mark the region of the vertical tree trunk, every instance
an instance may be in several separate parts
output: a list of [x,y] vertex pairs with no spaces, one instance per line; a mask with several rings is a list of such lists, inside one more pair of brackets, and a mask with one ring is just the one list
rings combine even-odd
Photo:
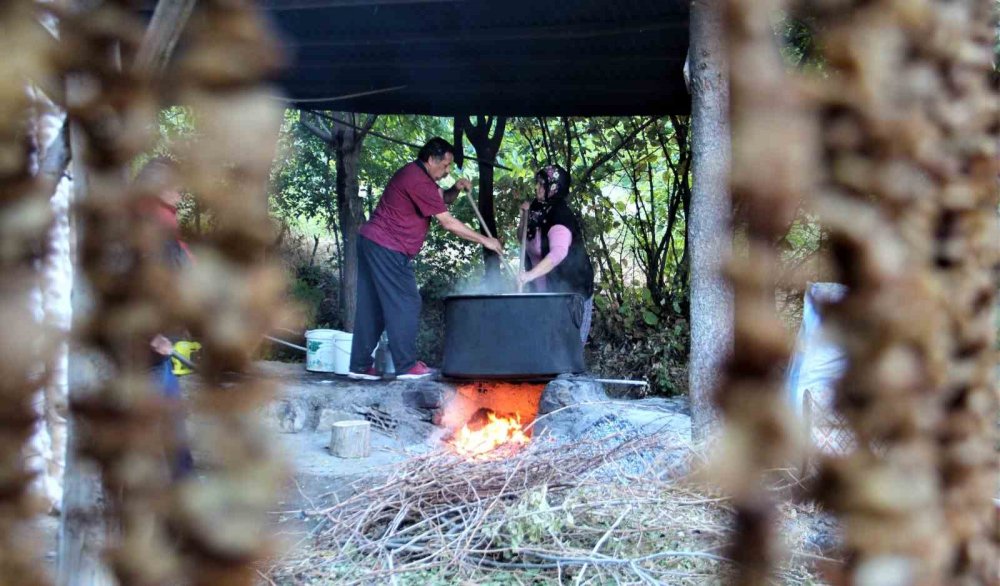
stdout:
[[722,6],[721,0],[693,0],[691,13],[692,166],[693,183],[688,232],[690,251],[691,350],[689,368],[689,388],[692,410],[692,432],[696,439],[708,437],[716,421],[712,398],[718,379],[720,365],[732,349],[733,293],[721,274],[721,265],[731,253],[731,202],[728,180],[731,147],[728,114],[729,91],[727,66],[724,56]]
[[336,188],[340,229],[343,246],[342,301],[345,330],[353,332],[356,306],[357,274],[358,257],[357,252],[357,238],[360,227],[364,220],[364,212],[360,198],[358,177],[360,153],[360,144],[355,148],[348,149],[342,148],[336,150]]
[[377,115],[369,115],[362,126],[357,126],[355,115],[347,113],[334,113],[330,115],[303,116],[300,121],[307,130],[325,143],[335,159],[336,169],[336,179],[335,192],[340,238],[338,270],[340,274],[340,290],[344,327],[348,331],[353,331],[356,307],[357,277],[357,236],[365,215],[359,191],[359,168],[360,152],[365,138],[377,120]]
[[[488,228],[495,237],[499,237],[496,224],[494,193],[494,168],[492,164],[496,161],[505,130],[507,118],[502,116],[495,119],[496,125],[492,135],[490,133],[493,126],[493,118],[478,116],[476,126],[470,120],[466,120],[463,127],[477,154],[479,174],[478,206]],[[498,285],[501,281],[499,256],[491,251],[484,249],[485,274],[484,279],[487,285]]]
[[[494,186],[494,166],[479,162],[479,175],[478,206],[489,229],[494,236],[498,235],[495,215]],[[500,259],[496,253],[484,248],[483,252],[485,265],[485,280],[489,283],[499,283],[501,278],[500,271]],[[491,161],[495,160],[495,157],[486,159]]]

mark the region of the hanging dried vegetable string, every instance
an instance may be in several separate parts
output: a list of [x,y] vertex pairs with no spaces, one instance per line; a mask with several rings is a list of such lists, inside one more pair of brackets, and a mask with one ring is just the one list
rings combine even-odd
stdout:
[[[900,3],[886,0],[873,2],[805,2],[806,13],[816,18],[826,75],[817,81],[823,136],[823,158],[816,207],[830,240],[838,277],[849,289],[844,300],[829,309],[829,320],[845,350],[849,367],[836,392],[835,406],[847,420],[856,439],[856,450],[844,457],[825,460],[817,484],[819,497],[842,519],[846,562],[836,579],[845,583],[869,584],[878,579],[910,584],[943,584],[955,563],[953,542],[941,504],[948,489],[939,472],[939,434],[945,428],[943,390],[948,389],[954,349],[947,307],[954,301],[956,278],[942,273],[940,247],[936,240],[944,225],[954,226],[959,241],[969,226],[952,225],[943,200],[954,197],[950,178],[960,174],[947,137],[980,142],[974,134],[959,138],[942,123],[949,117],[984,120],[982,104],[956,103],[950,91],[956,58],[982,60],[981,52],[969,51],[974,27],[962,27],[977,1]],[[966,64],[956,67],[965,82],[977,76]],[[979,514],[990,515],[990,508],[979,506]]]
[[[773,562],[767,556],[766,503],[756,509],[742,496],[752,484],[751,466],[731,468],[734,462],[753,462],[753,448],[737,449],[738,443],[761,441],[748,431],[758,404],[735,403],[733,388],[759,388],[760,374],[733,369],[744,359],[764,372],[781,362],[761,351],[767,336],[746,336],[745,324],[769,311],[748,311],[747,298],[772,288],[754,289],[747,283],[766,283],[773,274],[768,236],[780,236],[780,230],[755,230],[754,203],[768,202],[763,225],[785,226],[782,184],[808,189],[802,174],[816,168],[819,185],[814,206],[829,233],[839,278],[850,288],[846,300],[831,309],[831,320],[851,364],[835,399],[857,439],[857,449],[846,457],[825,460],[818,483],[819,495],[843,519],[846,561],[838,581],[861,584],[894,578],[906,583],[994,583],[997,578],[997,519],[991,499],[997,494],[996,441],[995,333],[991,315],[996,293],[997,239],[997,94],[988,86],[995,21],[990,1],[970,1],[953,3],[805,2],[803,13],[816,18],[825,65],[824,76],[814,80],[822,130],[822,166],[809,161],[813,142],[801,109],[781,100],[795,89],[784,79],[770,40],[769,16],[779,4],[731,2],[728,26],[731,43],[734,141],[733,189],[747,210],[749,253],[742,278],[736,271],[736,356],[720,399],[728,420],[729,480],[737,500],[736,556],[742,558],[742,583],[761,583]],[[773,418],[780,408],[769,404],[759,410]],[[793,135],[774,141],[773,132],[788,132]],[[765,249],[754,251],[757,236]]]
[[944,415],[936,435],[940,445],[940,472],[944,512],[951,538],[946,581],[952,584],[991,584],[1000,581],[1000,557],[998,553],[1000,530],[993,500],[1000,492],[996,429],[998,415],[996,334],[993,312],[997,301],[997,271],[1000,266],[1000,234],[997,213],[1000,196],[998,149],[1000,145],[1000,95],[991,83],[997,3],[986,0],[936,4],[927,17],[926,30],[918,47],[923,64],[936,75],[924,109],[937,131],[925,139],[934,140],[937,150],[935,160],[925,161],[925,172],[934,185],[937,205],[929,263],[942,288],[941,311],[946,321],[947,372],[938,399]]
[[156,334],[172,329],[169,316],[162,308],[173,287],[168,269],[162,261],[163,234],[149,215],[141,212],[145,200],[157,197],[149,185],[132,185],[128,178],[128,166],[150,146],[159,103],[148,79],[140,72],[121,64],[122,55],[134,55],[142,37],[143,25],[129,0],[107,0],[60,12],[62,54],[69,74],[67,111],[81,140],[74,155],[85,160],[87,194],[74,210],[82,230],[78,261],[89,285],[92,308],[76,334],[82,345],[103,358],[107,370],[86,396],[73,398],[71,408],[77,418],[80,452],[98,463],[108,503],[106,513],[118,533],[107,558],[120,584],[164,584],[178,577],[180,566],[165,522],[170,490],[168,458],[173,430],[168,424],[168,406],[153,387],[151,341]]
[[190,583],[207,585],[252,584],[257,577],[252,565],[267,555],[269,545],[264,526],[283,478],[282,467],[265,430],[254,416],[272,394],[272,386],[258,377],[241,376],[253,373],[252,355],[263,336],[280,317],[284,285],[282,270],[263,259],[272,234],[266,189],[283,112],[262,80],[273,75],[283,60],[277,45],[250,1],[212,0],[199,2],[182,43],[186,48],[172,74],[178,102],[189,108],[198,139],[185,146],[181,157],[186,185],[195,194],[203,211],[212,218],[212,228],[195,250],[196,261],[182,278],[171,310],[204,346],[200,375],[205,383],[195,399],[196,414],[206,422],[195,437],[196,453],[204,454],[205,478],[183,483],[174,502],[172,526],[182,536],[186,554],[186,577]]
[[786,235],[812,178],[815,126],[799,88],[787,79],[772,27],[772,17],[785,3],[780,0],[728,0],[726,30],[729,46],[733,148],[732,190],[738,211],[737,226],[746,230],[746,253],[729,262],[728,271],[734,290],[735,309],[734,354],[728,361],[717,399],[726,422],[721,441],[721,457],[716,467],[724,489],[733,496],[735,509],[734,541],[731,556],[739,563],[735,583],[761,586],[772,581],[778,555],[773,529],[775,507],[765,479],[767,472],[799,461],[802,434],[783,394],[782,370],[789,358],[790,346],[785,329],[776,312],[775,293],[779,278],[780,256],[774,244]]
[[0,325],[0,419],[0,574],[5,584],[34,585],[49,583],[34,552],[32,539],[26,538],[29,518],[38,512],[29,495],[31,475],[24,465],[23,450],[35,427],[38,416],[30,401],[44,383],[43,368],[54,348],[54,341],[43,328],[33,310],[32,294],[39,284],[38,265],[45,252],[45,237],[51,221],[46,194],[34,176],[32,167],[34,150],[31,129],[32,106],[27,85],[55,75],[53,43],[35,23],[37,17],[35,3],[29,0],[10,0],[0,5],[0,100]]

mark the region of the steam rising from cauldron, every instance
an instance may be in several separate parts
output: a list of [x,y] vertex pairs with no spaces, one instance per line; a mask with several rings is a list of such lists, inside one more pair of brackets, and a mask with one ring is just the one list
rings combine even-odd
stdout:
[[493,295],[510,294],[516,292],[516,287],[510,276],[505,274],[498,277],[495,276],[491,277],[478,272],[459,281],[454,287],[449,294],[452,295]]

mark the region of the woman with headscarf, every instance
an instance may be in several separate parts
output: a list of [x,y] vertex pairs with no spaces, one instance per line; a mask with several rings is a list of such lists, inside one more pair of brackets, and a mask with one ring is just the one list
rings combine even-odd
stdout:
[[585,247],[579,220],[568,204],[570,180],[568,172],[558,165],[548,165],[535,174],[536,194],[534,201],[524,203],[521,208],[527,211],[527,225],[520,228],[527,231],[526,269],[518,277],[519,285],[528,285],[528,290],[535,292],[558,292],[575,293],[581,296],[583,307],[583,318],[581,324],[581,341],[586,342],[590,329],[593,304],[594,271]]

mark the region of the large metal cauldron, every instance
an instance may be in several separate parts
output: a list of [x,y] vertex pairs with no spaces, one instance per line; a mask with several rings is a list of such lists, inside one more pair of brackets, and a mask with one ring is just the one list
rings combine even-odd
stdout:
[[446,330],[442,373],[448,377],[478,379],[527,379],[550,378],[563,373],[579,373],[585,370],[580,333],[584,300],[579,295],[563,293],[534,293],[529,294],[473,295],[449,296],[445,301]]

